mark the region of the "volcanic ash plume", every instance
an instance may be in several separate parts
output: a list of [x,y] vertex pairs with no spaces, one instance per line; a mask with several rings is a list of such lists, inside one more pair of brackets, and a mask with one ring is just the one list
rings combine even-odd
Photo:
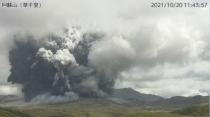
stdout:
[[9,58],[11,66],[11,73],[8,79],[9,82],[20,84],[23,86],[22,90],[24,94],[26,101],[36,100],[46,98],[48,97],[53,100],[59,99],[70,100],[75,100],[81,97],[105,97],[112,92],[112,88],[114,84],[114,80],[111,76],[106,74],[102,68],[100,70],[90,66],[88,63],[88,56],[92,45],[103,38],[105,34],[99,33],[81,33],[77,27],[73,27],[65,30],[61,33],[57,34],[50,34],[46,36],[41,39],[36,39],[32,36],[28,36],[23,39],[16,37],[15,46],[9,53]]

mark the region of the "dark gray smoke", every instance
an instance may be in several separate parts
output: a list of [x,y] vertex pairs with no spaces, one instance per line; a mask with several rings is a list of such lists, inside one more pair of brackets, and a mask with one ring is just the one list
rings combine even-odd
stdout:
[[96,42],[100,40],[104,37],[104,33],[80,33],[77,27],[71,27],[73,28],[63,30],[63,33],[57,34],[50,34],[41,39],[36,39],[32,36],[27,36],[22,39],[19,37],[15,37],[15,47],[9,51],[9,59],[11,66],[11,73],[7,81],[14,83],[23,85],[22,93],[23,91],[26,101],[30,101],[33,99],[51,97],[48,99],[58,99],[73,100],[79,97],[105,97],[111,93],[115,82],[113,78],[105,73],[103,69],[99,70],[93,67],[88,64],[88,56],[92,45]]

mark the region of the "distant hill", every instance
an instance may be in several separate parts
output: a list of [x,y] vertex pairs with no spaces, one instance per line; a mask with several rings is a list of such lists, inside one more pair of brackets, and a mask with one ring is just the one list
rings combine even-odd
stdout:
[[[81,101],[89,103],[89,104],[94,103],[101,103],[105,104],[109,103],[113,103],[121,105],[134,106],[138,106],[145,109],[158,110],[174,110],[188,107],[201,105],[210,103],[209,102],[209,100],[208,96],[198,96],[186,97],[178,96],[170,98],[164,98],[156,95],[146,94],[140,93],[130,88],[124,88],[120,89],[115,89],[112,94],[109,97],[105,98],[92,98],[90,99],[86,98],[82,98],[75,102],[81,102]],[[6,96],[0,96],[0,106],[18,106],[31,105],[29,104],[24,102],[23,98],[18,96],[13,95],[10,95]],[[74,102],[70,102],[68,103],[72,103]]]
[[189,97],[175,96],[177,97],[173,97],[168,99],[159,100],[152,103],[151,102],[151,106],[153,106],[161,108],[165,108],[176,109],[189,107],[194,106],[206,104],[210,103],[209,102],[209,97],[207,96],[195,96]]
[[114,102],[121,104],[134,105],[148,105],[148,103],[154,102],[160,100],[164,100],[164,98],[162,98],[162,97],[150,94],[146,94],[140,93],[136,91],[131,88],[124,88],[120,89],[115,89],[112,94],[110,98],[108,98]]
[[112,101],[119,104],[133,105],[138,106],[142,106],[146,108],[150,108],[167,109],[177,109],[182,108],[199,105],[206,104],[210,103],[209,102],[209,97],[207,96],[197,96],[187,97],[177,96],[170,98],[164,98],[159,96],[148,94],[146,94],[140,93],[130,88],[124,88],[122,89],[115,89],[110,99]]
[[0,95],[0,103],[5,103],[18,101],[23,100],[23,98],[19,96],[15,95]]
[[0,107],[3,107],[1,106],[6,107],[21,106],[26,105],[26,102],[25,102],[23,97],[22,96],[12,95],[0,95]]

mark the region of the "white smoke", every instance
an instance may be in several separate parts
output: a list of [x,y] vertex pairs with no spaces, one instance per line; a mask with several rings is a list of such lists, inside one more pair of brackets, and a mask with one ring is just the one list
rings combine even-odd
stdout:
[[51,61],[53,54],[51,50],[48,50],[44,48],[40,48],[37,53],[37,56],[41,57],[46,60],[49,61]]
[[[55,87],[59,84],[59,80],[63,80],[65,82],[64,87],[68,90],[72,89],[68,79],[68,78],[65,77],[64,73],[64,69],[70,66],[73,67],[79,66],[78,65],[72,52],[79,43],[82,40],[81,35],[78,29],[74,27],[72,27],[70,28],[65,30],[65,32],[60,34],[57,34],[58,38],[54,38],[56,39],[50,41],[46,41],[45,44],[47,45],[48,49],[49,47],[56,50],[54,54],[52,51],[42,47],[39,49],[36,55],[41,58],[47,60],[50,64],[51,62],[56,69],[57,69],[57,73],[55,74],[54,79],[53,86]],[[62,99],[63,100],[69,100],[68,96],[63,96],[65,97],[49,97],[58,100]],[[46,95],[40,97],[42,100],[42,98],[48,96]],[[64,90],[63,88],[62,90]],[[64,98],[66,99],[63,99]]]
[[76,65],[77,65],[76,61],[74,57],[69,51],[68,49],[61,49],[63,50],[59,50],[53,55],[52,60],[53,63],[57,63],[57,62],[62,65],[64,66],[69,64]]
[[36,104],[44,104],[42,103],[46,104],[50,103],[48,104],[57,103],[62,103],[74,101],[78,100],[79,96],[78,98],[78,95],[73,92],[66,92],[68,93],[64,93],[66,94],[62,96],[53,96],[49,94],[45,94],[36,96],[36,97],[31,100],[31,103]]
[[136,54],[135,50],[133,48],[129,42],[121,36],[114,36],[112,37],[105,37],[107,38],[103,40],[98,42],[99,43],[95,43],[91,49],[89,57],[90,64],[93,66],[97,67],[98,69],[102,69],[109,73],[112,72],[111,74],[115,74],[130,67],[134,61]]
[[71,52],[78,44],[81,40],[81,35],[78,29],[74,27],[70,27],[72,28],[66,29],[66,31],[62,34],[56,35],[60,38],[56,38],[56,40],[48,41],[46,43],[47,47],[53,48],[58,50],[56,52],[54,55],[52,51],[45,48],[40,48],[37,53],[37,56],[47,60],[47,61],[51,62],[55,64],[57,63],[63,66],[70,64],[75,65],[77,65],[76,61],[74,57]]

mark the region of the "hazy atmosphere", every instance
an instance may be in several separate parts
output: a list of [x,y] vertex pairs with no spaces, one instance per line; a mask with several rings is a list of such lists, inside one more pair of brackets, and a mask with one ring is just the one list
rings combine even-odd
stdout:
[[[146,94],[153,94],[165,97],[180,96],[209,95],[210,89],[210,53],[209,24],[209,8],[192,8],[175,9],[171,8],[167,9],[162,8],[156,9],[150,7],[150,2],[146,0],[74,0],[61,0],[57,1],[47,0],[40,0],[42,7],[38,9],[8,9],[0,8],[0,95],[15,94],[22,95],[21,88],[25,87],[25,96],[29,96],[29,100],[32,96],[26,92],[29,81],[23,82],[14,75],[16,64],[11,64],[16,62],[13,56],[12,51],[22,53],[21,49],[14,49],[29,44],[31,50],[39,50],[33,53],[25,52],[37,57],[28,68],[34,69],[40,65],[48,65],[52,67],[46,67],[50,72],[57,71],[51,76],[55,78],[52,82],[54,87],[59,87],[59,81],[55,77],[71,77],[72,74],[79,77],[83,75],[88,75],[88,78],[84,78],[82,82],[75,81],[74,79],[66,79],[78,86],[64,83],[66,90],[70,90],[69,86],[75,90],[69,94],[76,98],[76,94],[88,96],[93,93],[98,97],[106,95],[112,87],[117,88],[125,88],[129,87]],[[66,41],[60,43],[57,39],[47,40],[49,34],[53,33],[56,38],[68,38],[69,36],[74,39],[74,43]],[[28,35],[35,40],[38,44],[25,41]],[[45,83],[42,78],[37,78],[37,83]],[[64,93],[55,88],[51,93]],[[47,86],[43,88],[45,93],[49,91]],[[44,59],[44,64],[40,63],[41,59]],[[97,77],[104,77],[98,81]],[[35,91],[35,89],[28,89],[28,91]],[[92,92],[87,94],[86,89]],[[40,95],[38,91],[34,96]],[[78,46],[80,41],[83,45]],[[43,71],[47,70],[42,66]],[[11,67],[15,69],[10,71]],[[51,77],[49,73],[47,76]]]

